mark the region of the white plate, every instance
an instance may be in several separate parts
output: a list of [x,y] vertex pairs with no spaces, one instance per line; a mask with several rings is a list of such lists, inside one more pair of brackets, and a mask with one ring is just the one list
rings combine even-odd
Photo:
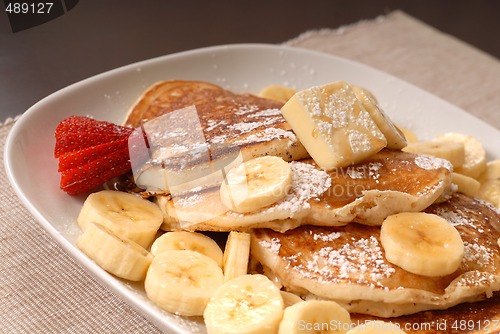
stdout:
[[301,49],[270,45],[243,44],[212,47],[170,55],[133,64],[104,73],[74,84],[51,95],[31,107],[16,123],[7,140],[5,151],[5,165],[9,179],[18,195],[26,207],[61,246],[96,278],[162,329],[181,333],[204,332],[202,323],[173,316],[160,310],[148,301],[141,287],[128,284],[106,273],[85,256],[73,243],[80,232],[75,220],[84,198],[68,196],[58,188],[59,180],[56,161],[53,157],[54,138],[53,132],[60,120],[72,115],[91,115],[97,119],[121,123],[131,106],[146,88],[157,81],[171,79],[190,79],[208,81],[236,91],[257,93],[261,88],[269,84],[286,84],[298,89],[339,80],[344,80],[367,87],[377,96],[382,106],[397,123],[412,129],[422,138],[428,138],[446,131],[452,131],[475,135],[484,145],[490,158],[500,158],[500,132],[456,107],[424,91],[387,74],[348,60]]

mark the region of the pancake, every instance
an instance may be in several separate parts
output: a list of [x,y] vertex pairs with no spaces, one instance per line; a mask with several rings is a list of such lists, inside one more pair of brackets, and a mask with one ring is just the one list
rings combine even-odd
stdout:
[[392,318],[388,318],[382,319],[377,317],[356,313],[351,313],[351,318],[354,323],[363,323],[370,320],[381,320],[391,322],[396,324],[408,334],[433,334],[437,333],[444,334],[464,333],[471,334],[498,334],[500,331],[500,293],[495,293],[494,296],[483,301],[472,303],[463,303],[445,310],[424,311],[413,314]]
[[[195,180],[205,188],[220,180],[222,173],[216,173],[234,160],[243,161],[265,155],[272,155],[280,157],[287,161],[303,159],[309,156],[281,114],[280,109],[284,103],[247,94],[237,94],[209,82],[174,80],[156,83],[141,96],[126,118],[125,125],[139,129],[137,146],[140,151],[146,151],[150,154],[145,158],[140,155],[138,159],[131,154],[132,164],[136,178],[145,173],[141,180],[147,180],[147,185],[158,185],[155,190],[171,191],[172,184],[181,185]],[[144,141],[143,131],[147,136],[147,144]]]
[[291,162],[293,183],[291,191],[280,201],[258,211],[244,214],[230,211],[221,203],[218,187],[194,191],[177,196],[157,196],[157,202],[164,213],[163,230],[173,230],[177,229],[215,231],[246,230],[253,228],[264,227],[283,232],[304,224],[324,226],[342,226],[352,222],[377,226],[389,215],[401,212],[420,211],[432,204],[449,188],[451,181],[451,165],[448,161],[428,156],[385,149],[358,164],[326,172],[319,169],[311,159]]
[[500,220],[500,212],[492,206],[480,200],[456,192],[448,201],[430,206],[425,212],[434,213],[444,218],[459,231],[465,246],[464,257],[458,270],[449,275],[441,277],[426,277],[410,273],[387,261],[380,240],[380,228],[375,226],[365,226],[353,223],[343,227],[327,227],[305,226],[282,233],[267,229],[257,229],[252,231],[252,256],[274,274],[287,290],[309,298],[331,299],[336,301],[346,308],[349,312],[365,314],[384,318],[401,316],[427,310],[444,310],[461,303],[482,301],[492,296],[495,291],[500,291],[500,248],[497,243],[500,233],[496,228]]

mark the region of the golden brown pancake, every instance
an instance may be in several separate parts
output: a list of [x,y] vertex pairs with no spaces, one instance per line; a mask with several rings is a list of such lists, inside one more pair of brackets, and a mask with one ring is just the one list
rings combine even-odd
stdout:
[[218,186],[188,193],[179,197],[157,196],[157,202],[164,213],[163,229],[168,230],[180,229],[218,231],[243,230],[260,227],[265,227],[280,231],[285,231],[304,224],[331,226],[342,226],[354,221],[367,225],[380,225],[388,215],[408,211],[421,211],[430,205],[448,189],[451,181],[451,165],[445,160],[427,156],[393,150],[384,149],[370,158],[358,164],[326,172],[319,169],[311,159],[291,162],[293,177],[292,189],[281,201],[257,211],[243,214],[230,211],[223,205],[220,199]]
[[[160,116],[191,106],[195,106],[198,114],[200,124],[207,143],[210,145],[211,155],[224,153],[223,147],[233,145],[244,150],[243,154],[249,157],[261,156],[266,154],[279,156],[288,161],[301,159],[309,156],[299,142],[281,114],[280,109],[284,103],[247,94],[237,94],[210,83],[197,81],[171,80],[157,83],[148,89],[133,107],[127,117],[125,124],[133,127],[137,127]],[[191,125],[188,120],[183,119],[179,121],[179,142],[192,134],[187,130]],[[172,138],[172,133],[167,134]],[[161,132],[161,128],[156,131]]]
[[353,322],[362,324],[370,320],[381,320],[396,324],[408,334],[436,334],[434,333],[447,334],[463,333],[472,334],[496,334],[500,333],[500,293],[495,293],[493,297],[483,301],[472,303],[463,303],[445,310],[424,311],[399,317],[383,319],[362,314],[351,313],[351,318]]
[[[220,183],[223,178],[222,170],[231,164],[235,165],[249,159],[266,155],[274,155],[289,161],[310,157],[281,114],[282,103],[248,94],[237,94],[209,82],[174,80],[157,83],[147,90],[133,107],[125,122],[128,126],[139,127],[142,132],[136,132],[134,148],[130,151],[139,153],[130,155],[136,183],[151,193],[179,193],[194,187],[205,189]],[[147,136],[147,145],[144,139],[144,132]]]
[[460,268],[452,274],[442,277],[426,277],[410,273],[386,260],[384,250],[380,243],[380,227],[351,224],[344,227],[322,227],[304,226],[282,233],[266,229],[257,229],[252,231],[252,254],[265,267],[270,269],[279,279],[287,290],[309,297],[335,300],[345,307],[349,312],[367,314],[384,318],[416,313],[425,310],[446,309],[461,303],[480,301],[492,296],[494,292],[500,290],[500,249],[497,243],[500,233],[492,226],[500,220],[500,212],[482,201],[457,193],[446,202],[431,206],[425,211],[435,213],[446,219],[457,228],[464,242],[465,252]]

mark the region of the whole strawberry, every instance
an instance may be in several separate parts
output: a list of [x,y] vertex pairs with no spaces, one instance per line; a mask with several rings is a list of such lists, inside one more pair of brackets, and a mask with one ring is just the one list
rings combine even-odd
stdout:
[[85,193],[90,191],[101,185],[108,180],[126,173],[131,170],[128,147],[128,138],[135,129],[118,125],[108,122],[95,120],[89,117],[72,116],[60,122],[55,131],[56,142],[54,152],[54,156],[60,160],[58,169],[61,173],[60,188],[69,194],[74,195]]

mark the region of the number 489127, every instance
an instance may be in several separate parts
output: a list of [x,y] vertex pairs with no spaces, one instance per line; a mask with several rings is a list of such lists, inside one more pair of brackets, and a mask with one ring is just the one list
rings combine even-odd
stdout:
[[46,14],[50,13],[51,7],[52,9],[53,3],[52,2],[38,3],[33,3],[13,2],[9,2],[6,7],[5,11],[10,14],[28,14],[26,13],[35,14]]

